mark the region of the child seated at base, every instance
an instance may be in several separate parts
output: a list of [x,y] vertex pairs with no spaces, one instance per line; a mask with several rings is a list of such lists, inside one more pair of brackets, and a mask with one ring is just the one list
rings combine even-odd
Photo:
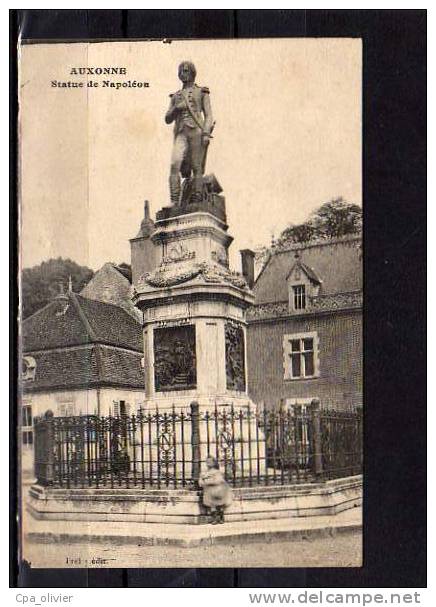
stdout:
[[207,469],[201,473],[199,480],[199,486],[203,488],[202,497],[203,504],[211,514],[211,524],[224,523],[224,508],[230,505],[232,501],[232,490],[225,480],[223,473],[220,470],[217,460],[213,456],[208,456],[206,460]]

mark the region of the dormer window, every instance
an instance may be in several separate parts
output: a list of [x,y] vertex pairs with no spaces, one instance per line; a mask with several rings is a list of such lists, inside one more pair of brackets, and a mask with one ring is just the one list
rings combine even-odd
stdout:
[[310,308],[312,299],[318,296],[321,288],[322,281],[318,276],[313,268],[306,265],[301,261],[298,251],[296,253],[296,261],[287,276],[288,297],[289,313],[306,313]]
[[295,310],[302,310],[306,308],[306,287],[303,283],[299,285],[295,285],[292,287],[293,291],[293,301]]

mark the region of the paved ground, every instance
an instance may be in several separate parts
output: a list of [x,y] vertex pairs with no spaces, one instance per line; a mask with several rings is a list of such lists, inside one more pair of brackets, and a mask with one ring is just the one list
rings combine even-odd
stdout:
[[[34,565],[42,558],[46,567],[163,567],[167,566],[178,567],[264,567],[272,566],[291,567],[308,566],[343,567],[361,565],[362,540],[361,533],[353,531],[328,537],[293,541],[277,541],[232,545],[201,546],[194,548],[182,548],[175,546],[137,546],[131,545],[117,546],[101,543],[92,545],[80,544],[28,544],[26,557]],[[73,562],[80,557],[81,563]]]

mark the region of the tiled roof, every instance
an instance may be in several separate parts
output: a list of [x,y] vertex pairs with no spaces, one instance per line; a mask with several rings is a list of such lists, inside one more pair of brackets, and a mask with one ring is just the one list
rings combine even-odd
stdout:
[[58,389],[68,388],[81,385],[85,386],[98,383],[98,371],[96,358],[94,348],[84,348],[71,348],[62,352],[56,351],[51,351],[33,354],[36,364],[35,376],[34,380],[26,381],[22,384],[24,391],[31,390],[60,388]]
[[90,336],[86,327],[72,302],[70,296],[64,300],[58,299],[51,302],[31,316],[24,320],[22,324],[22,346],[24,352],[70,346],[74,346],[91,342]]
[[132,387],[138,387],[144,389],[144,372],[141,363],[142,355],[115,349],[109,346],[101,346],[100,349],[102,373],[101,371],[101,379],[103,384],[107,383]]
[[270,258],[254,284],[255,305],[273,302],[287,301],[288,297],[286,278],[296,262],[295,254],[298,250],[300,263],[310,269],[318,279],[322,281],[320,294],[334,294],[362,290],[361,238],[356,236],[334,240],[293,245],[282,251],[278,250]]
[[28,352],[95,343],[101,343],[130,349],[142,352],[142,333],[140,324],[122,308],[111,304],[95,301],[73,293],[69,293],[62,298],[56,299],[30,317],[22,322],[22,335],[23,351]]
[[128,348],[142,352],[143,348],[142,328],[138,322],[121,307],[111,304],[89,299],[79,295],[74,295],[85,315],[95,336],[95,342],[102,343]]
[[35,378],[22,384],[24,392],[59,389],[86,388],[101,386],[114,386],[132,388],[144,388],[144,378],[140,353],[118,350],[110,346],[94,346],[88,347],[69,348],[62,351],[52,351],[40,352],[33,354],[36,364]]

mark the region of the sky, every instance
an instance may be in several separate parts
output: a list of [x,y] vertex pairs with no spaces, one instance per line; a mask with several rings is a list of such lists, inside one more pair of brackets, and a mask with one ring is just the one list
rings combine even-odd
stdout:
[[[25,45],[20,50],[20,246],[22,267],[30,267],[52,257],[66,257],[96,270],[108,261],[130,263],[129,238],[136,236],[143,214],[143,201],[149,199],[152,215],[169,204],[168,177],[173,134],[163,118],[169,103],[169,94],[181,88],[176,69],[181,60],[193,60],[197,69],[197,84],[208,87],[216,126],[208,154],[207,173],[214,173],[224,190],[230,235],[234,236],[230,257],[233,268],[239,269],[239,250],[269,244],[289,223],[299,223],[324,202],[340,196],[353,203],[362,204],[361,153],[361,41],[357,39],[300,39],[285,39],[174,41],[169,44],[161,41]],[[127,67],[126,76],[70,76],[71,67]],[[134,81],[150,83],[147,88],[102,88],[102,80],[110,78],[114,82]],[[85,83],[82,88],[62,88],[50,86],[53,80]],[[99,82],[100,87],[86,87],[88,79]]]

